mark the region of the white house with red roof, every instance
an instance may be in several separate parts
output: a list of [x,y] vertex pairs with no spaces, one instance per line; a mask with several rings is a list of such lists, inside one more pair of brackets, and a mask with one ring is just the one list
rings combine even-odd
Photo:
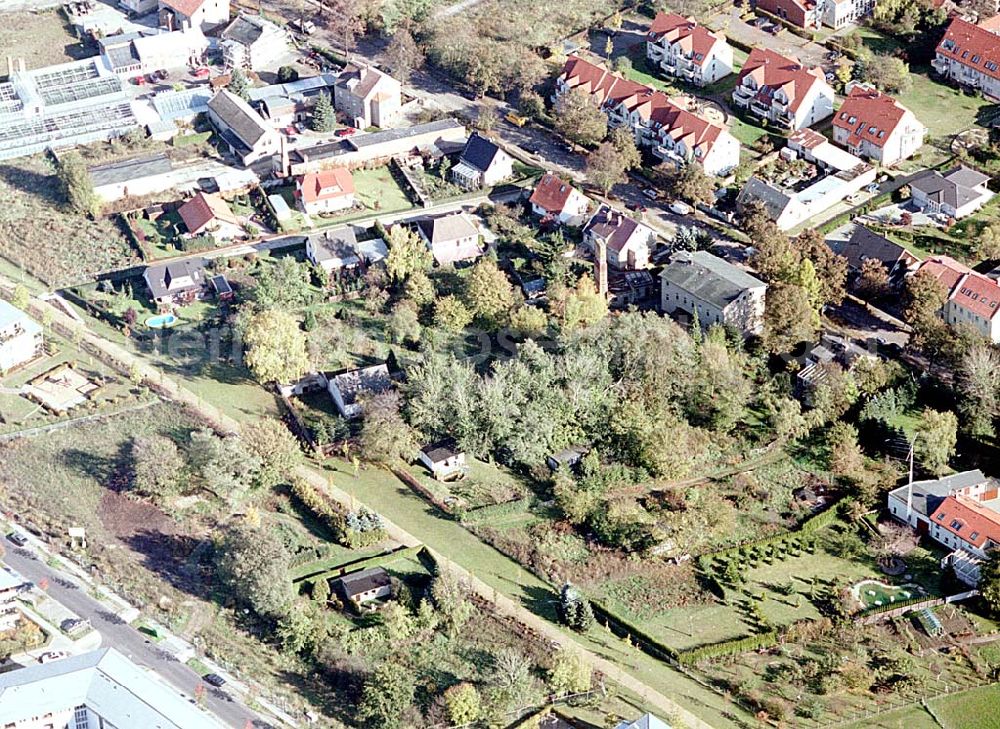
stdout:
[[723,175],[739,165],[739,142],[724,128],[714,124],[679,106],[662,93],[642,84],[624,78],[576,56],[571,56],[565,64],[563,73],[556,81],[555,98],[576,88],[589,95],[607,114],[611,127],[625,126],[632,130],[639,145],[652,148],[653,155],[680,165],[693,161],[699,162],[708,174]]
[[583,231],[583,242],[594,254],[603,244],[607,252],[607,263],[619,270],[634,270],[647,268],[649,264],[649,256],[656,239],[656,234],[652,229],[628,215],[607,205],[602,205],[586,224]]
[[994,280],[976,272],[948,256],[937,256],[923,261],[916,273],[933,276],[947,293],[947,299],[941,311],[942,318],[951,326],[968,325],[995,343],[1000,343],[1000,285]]
[[295,194],[303,210],[310,215],[336,212],[353,207],[355,203],[355,188],[352,176],[349,170],[339,167],[314,172],[310,172],[297,179]]
[[810,68],[793,58],[786,57],[770,49],[754,48],[741,70],[732,98],[736,106],[747,110],[750,114],[785,129],[798,130],[812,125],[833,114],[834,106],[834,92],[826,81],[823,70],[818,67]]
[[733,72],[733,50],[722,35],[715,33],[700,25],[692,18],[686,18],[677,14],[659,12],[648,29],[646,43],[647,59],[666,76],[701,86],[713,83]]
[[551,219],[563,224],[580,225],[588,210],[589,200],[569,183],[550,172],[543,175],[539,180],[529,200],[533,212],[544,219]]
[[855,155],[889,166],[912,156],[922,145],[927,131],[912,112],[889,95],[863,85],[855,85],[833,118],[833,140]]
[[210,235],[219,240],[227,240],[240,235],[243,231],[239,220],[226,202],[219,195],[200,192],[179,207],[178,213],[191,236]]
[[224,24],[228,24],[230,20],[230,0],[159,0],[159,21],[161,26],[171,30],[197,27],[204,31],[212,29]]
[[960,85],[981,90],[984,95],[995,100],[1000,100],[1000,37],[993,24],[977,25],[961,18],[954,18],[937,46],[932,66],[937,72]]

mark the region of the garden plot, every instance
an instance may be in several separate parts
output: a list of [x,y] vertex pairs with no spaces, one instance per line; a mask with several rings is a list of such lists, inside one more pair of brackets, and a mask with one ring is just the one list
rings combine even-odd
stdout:
[[865,580],[855,585],[852,589],[852,595],[864,609],[869,608],[887,606],[896,602],[909,600],[923,595],[924,591],[920,586],[914,583],[909,583],[897,586],[889,585],[877,580]]

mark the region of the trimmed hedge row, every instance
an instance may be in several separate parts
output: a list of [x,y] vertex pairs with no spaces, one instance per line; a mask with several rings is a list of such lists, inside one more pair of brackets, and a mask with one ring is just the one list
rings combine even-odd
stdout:
[[849,222],[855,217],[865,214],[876,208],[880,207],[887,202],[891,201],[892,193],[888,192],[879,195],[869,200],[857,208],[853,208],[830,219],[817,227],[817,231],[823,234],[828,233]]
[[352,549],[368,546],[384,540],[388,536],[384,528],[360,532],[349,529],[347,522],[347,513],[337,504],[319,494],[313,486],[305,480],[296,478],[289,485],[292,494],[326,526],[330,529],[338,543]]
[[932,601],[936,598],[923,595],[893,602],[878,606],[874,606],[864,609],[857,614],[858,617],[865,617],[894,610],[914,604]]
[[466,524],[478,524],[486,520],[503,518],[527,511],[531,506],[534,500],[533,496],[529,495],[522,498],[492,505],[488,505],[465,511],[461,516],[461,523]]
[[691,665],[703,660],[717,658],[744,653],[749,651],[776,646],[780,636],[777,631],[772,630],[761,634],[703,646],[680,652],[677,656],[678,662],[683,665]]
[[[391,563],[397,560],[416,556],[424,549],[423,544],[411,547],[403,547],[392,552],[371,557],[349,563],[331,564],[335,559],[322,560],[314,563],[308,563],[298,568],[299,576],[293,577],[293,583],[303,582],[310,585],[320,579],[339,576],[341,572],[350,573]],[[300,574],[307,571],[307,574]]]
[[588,596],[593,611],[596,617],[603,620],[608,629],[615,635],[621,638],[628,637],[642,650],[656,659],[675,664],[679,661],[678,652],[674,649],[667,646],[638,627],[615,614],[598,601]]

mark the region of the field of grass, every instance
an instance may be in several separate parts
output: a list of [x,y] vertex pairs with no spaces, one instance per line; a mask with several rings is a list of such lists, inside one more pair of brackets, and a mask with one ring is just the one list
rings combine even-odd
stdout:
[[912,84],[910,89],[895,96],[901,103],[910,109],[927,128],[929,138],[947,137],[974,126],[977,122],[977,116],[982,108],[991,103],[979,97],[966,95],[958,89],[932,80],[928,74],[928,69],[914,67],[910,76]]
[[414,207],[407,197],[403,189],[393,176],[388,165],[376,168],[355,170],[352,174],[356,190],[356,199],[369,210],[383,213],[400,212]]
[[[890,712],[874,717],[864,719],[855,723],[845,725],[844,729],[942,729],[941,725],[921,705],[917,704],[906,708]],[[971,725],[963,725],[964,728]]]
[[964,729],[968,727],[984,727],[995,726],[1000,718],[1000,686],[995,685],[971,690],[966,692],[930,701],[929,704],[934,714],[945,729]]
[[24,59],[27,68],[31,69],[83,58],[91,54],[88,50],[72,33],[65,18],[57,7],[51,10],[34,12],[5,12],[0,27],[0,47],[15,53],[16,57]]
[[113,220],[104,218],[94,220],[67,212],[52,162],[40,154],[31,157],[0,161],[0,227],[5,233],[1,254],[51,285],[62,286],[83,281],[94,273],[139,263],[139,255]]

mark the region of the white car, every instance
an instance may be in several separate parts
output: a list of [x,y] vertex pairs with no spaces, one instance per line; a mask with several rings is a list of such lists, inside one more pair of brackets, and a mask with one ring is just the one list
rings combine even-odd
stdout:
[[657,200],[658,194],[656,190],[652,188],[647,188],[642,190],[642,194],[646,197],[651,200]]
[[48,651],[38,656],[38,662],[43,664],[68,657],[68,653],[64,651]]
[[675,200],[668,206],[670,211],[678,215],[689,215],[693,212],[693,208],[684,202]]

